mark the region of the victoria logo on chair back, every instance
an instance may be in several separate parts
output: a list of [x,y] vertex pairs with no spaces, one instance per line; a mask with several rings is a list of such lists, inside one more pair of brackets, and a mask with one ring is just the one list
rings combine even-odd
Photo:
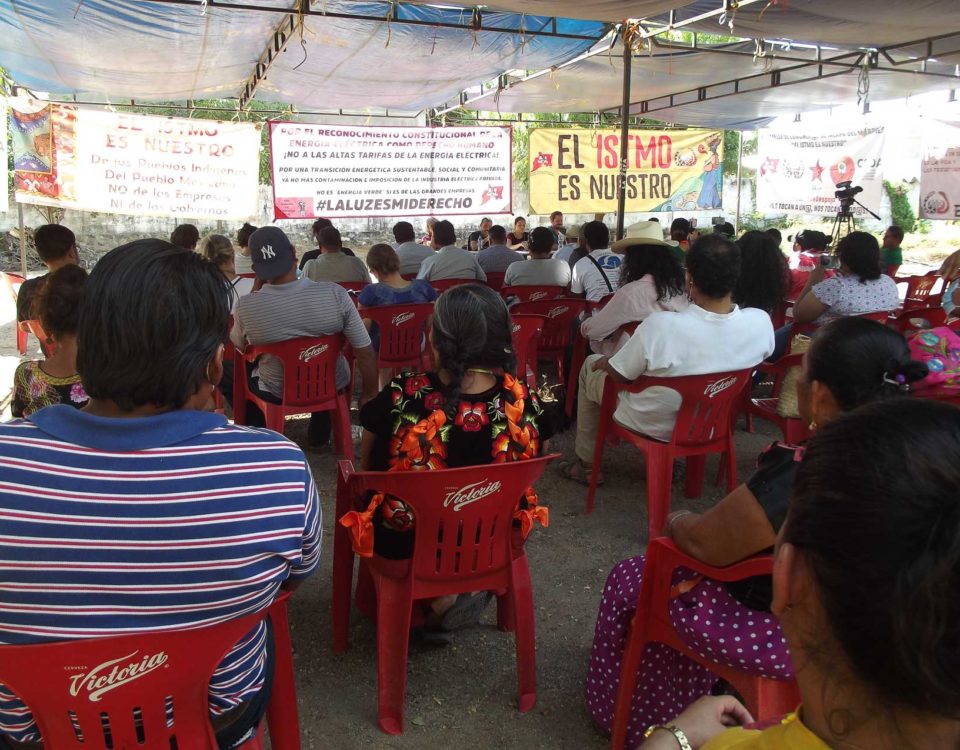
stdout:
[[88,699],[93,702],[101,700],[103,694],[133,681],[150,673],[166,664],[169,659],[163,650],[153,655],[147,654],[135,661],[139,651],[130,654],[107,661],[85,672],[72,676],[69,691],[71,696],[79,696],[82,690],[86,690]]
[[709,383],[704,391],[704,395],[712,399],[715,396],[723,392],[736,385],[737,381],[737,376],[732,376],[727,378]]
[[557,306],[550,309],[548,313],[548,317],[552,319],[559,316],[564,314],[569,310],[569,306]]
[[534,292],[529,295],[529,301],[536,301],[547,298],[548,294],[542,291],[537,291],[539,292]]
[[501,481],[490,481],[486,479],[469,484],[457,489],[452,490],[447,493],[443,502],[443,508],[453,505],[454,512],[458,512],[465,506],[482,499],[499,491],[502,486]]
[[416,315],[412,312],[405,312],[403,313],[399,313],[391,318],[392,325],[399,326],[413,319]]
[[312,359],[323,354],[329,348],[329,344],[319,344],[302,350],[299,355],[299,360],[306,363]]
[[519,324],[514,323],[512,329],[512,333],[516,333],[521,330],[521,325]]

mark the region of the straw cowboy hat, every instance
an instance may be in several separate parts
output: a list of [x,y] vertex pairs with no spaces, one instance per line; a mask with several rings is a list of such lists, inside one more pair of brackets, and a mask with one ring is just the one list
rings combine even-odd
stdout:
[[610,249],[616,252],[620,252],[631,246],[638,245],[655,245],[669,247],[677,247],[679,243],[674,240],[663,240],[663,230],[660,224],[654,221],[641,221],[627,227],[624,238],[613,243]]

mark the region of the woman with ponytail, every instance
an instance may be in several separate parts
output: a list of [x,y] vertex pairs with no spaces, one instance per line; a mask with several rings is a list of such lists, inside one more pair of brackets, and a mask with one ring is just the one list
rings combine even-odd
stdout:
[[[380,393],[360,409],[360,421],[364,429],[361,447],[362,467],[372,471],[418,471],[524,460],[540,455],[550,433],[537,395],[515,376],[516,361],[512,345],[512,321],[502,298],[485,285],[470,284],[453,287],[438,298],[434,309],[430,338],[433,354],[433,372],[411,372],[392,379]],[[412,555],[414,518],[408,506],[394,498],[384,498],[373,515],[375,555],[402,560]],[[433,619],[440,630],[450,630],[474,620],[489,597],[464,595],[455,603],[440,598],[432,603]]]

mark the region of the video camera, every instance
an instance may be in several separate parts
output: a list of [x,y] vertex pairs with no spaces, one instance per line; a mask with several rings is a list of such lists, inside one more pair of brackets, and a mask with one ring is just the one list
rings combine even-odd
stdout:
[[842,211],[846,212],[851,208],[855,200],[855,196],[863,191],[862,186],[852,186],[852,181],[848,180],[836,183],[835,197],[840,201],[841,205]]

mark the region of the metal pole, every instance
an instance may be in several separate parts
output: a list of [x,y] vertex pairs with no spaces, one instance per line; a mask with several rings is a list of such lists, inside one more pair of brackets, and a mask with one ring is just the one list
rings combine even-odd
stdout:
[[617,213],[616,236],[618,240],[624,238],[624,220],[626,200],[626,187],[628,143],[629,116],[631,85],[632,49],[627,40],[626,25],[623,29],[624,42],[623,61],[623,91],[621,113],[620,151],[620,160],[618,182],[618,208]]
[[20,246],[20,254],[21,276],[26,279],[27,275],[27,258],[25,234],[24,212],[22,203],[17,203],[18,211],[19,232]]
[[735,226],[736,234],[740,235],[741,200],[742,182],[741,178],[742,174],[743,148],[743,131],[739,130],[739,145],[737,175],[737,192],[736,211]]

